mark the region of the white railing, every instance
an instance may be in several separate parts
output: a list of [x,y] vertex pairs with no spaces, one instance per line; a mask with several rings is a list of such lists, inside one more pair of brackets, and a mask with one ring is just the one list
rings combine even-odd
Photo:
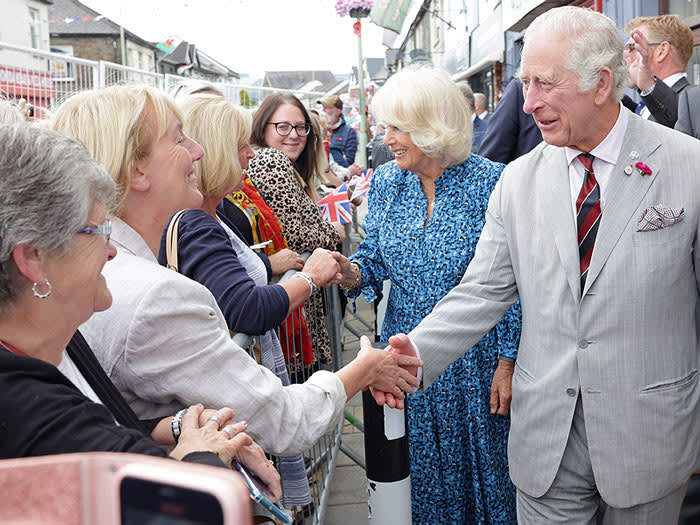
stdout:
[[167,91],[165,85],[165,76],[159,73],[146,71],[131,67],[104,61],[99,61],[99,87],[104,87],[119,84],[144,84],[156,88]]
[[[42,110],[51,111],[71,95],[79,91],[119,84],[145,84],[169,92],[177,83],[194,78],[153,72],[104,61],[96,61],[79,58],[60,53],[54,53],[15,45],[0,41],[0,94],[11,99],[25,98],[38,110],[37,118],[42,118]],[[284,92],[293,93],[309,107],[318,99],[324,97],[328,93],[316,91],[281,89],[227,82],[217,82],[213,85],[223,92],[225,97],[235,103],[248,107],[256,107],[270,92]],[[22,54],[44,60],[44,66],[31,69],[14,65],[11,60],[5,60],[1,53],[4,50]]]

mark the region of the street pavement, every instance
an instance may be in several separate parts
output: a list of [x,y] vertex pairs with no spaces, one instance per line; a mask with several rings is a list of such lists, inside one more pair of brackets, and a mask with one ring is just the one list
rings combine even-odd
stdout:
[[[335,473],[332,480],[325,525],[368,525],[367,482],[365,470],[339,450]],[[348,302],[344,334],[343,365],[352,360],[359,351],[359,338],[347,329],[347,325],[368,336],[372,341],[373,333],[360,322],[352,317],[352,304]],[[361,457],[364,463],[364,434],[346,420],[342,437],[342,443],[350,448]],[[362,421],[362,397],[361,393],[353,397],[347,404],[346,408],[357,420]],[[371,325],[373,318],[373,313],[371,308],[362,297],[357,300],[357,314]]]

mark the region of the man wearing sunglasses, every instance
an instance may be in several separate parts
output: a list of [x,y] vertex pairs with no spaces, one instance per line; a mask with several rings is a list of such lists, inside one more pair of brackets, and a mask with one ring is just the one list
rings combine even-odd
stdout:
[[638,104],[627,95],[623,100],[624,105],[644,118],[673,128],[677,119],[679,94],[690,85],[686,75],[686,69],[693,50],[693,35],[691,29],[676,15],[663,15],[652,17],[640,17],[629,20],[624,31],[630,35],[625,47],[624,56],[629,69],[629,78],[632,85],[640,94],[642,102]]

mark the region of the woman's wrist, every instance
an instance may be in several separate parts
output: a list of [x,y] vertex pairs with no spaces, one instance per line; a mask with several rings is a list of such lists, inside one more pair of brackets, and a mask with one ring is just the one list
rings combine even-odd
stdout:
[[172,436],[176,445],[178,443],[182,428],[182,419],[187,412],[186,408],[177,412],[172,418],[170,422],[171,426]]
[[317,285],[313,277],[309,273],[301,271],[303,272],[298,272],[292,276],[304,279],[308,283],[310,290],[309,297],[315,293],[317,289]]
[[503,369],[514,370],[515,364],[515,360],[509,357],[499,355],[498,358],[497,367]]
[[359,266],[356,262],[350,262],[348,266],[349,270],[349,275],[344,278],[343,282],[340,283],[340,288],[346,290],[354,289],[359,288],[362,283],[362,278]]

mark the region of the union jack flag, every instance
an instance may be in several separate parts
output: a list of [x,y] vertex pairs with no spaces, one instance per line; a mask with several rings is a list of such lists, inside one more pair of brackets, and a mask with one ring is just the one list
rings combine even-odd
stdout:
[[351,179],[349,183],[351,187],[354,186],[354,188],[351,199],[352,200],[357,199],[355,198],[366,196],[369,192],[372,177],[373,169],[369,169],[364,172],[362,176],[356,176]]
[[322,214],[324,220],[330,222],[339,222],[345,224],[352,222],[352,215],[350,206],[350,202],[347,195],[348,187],[346,182],[334,191],[318,201],[317,203],[321,210]]

